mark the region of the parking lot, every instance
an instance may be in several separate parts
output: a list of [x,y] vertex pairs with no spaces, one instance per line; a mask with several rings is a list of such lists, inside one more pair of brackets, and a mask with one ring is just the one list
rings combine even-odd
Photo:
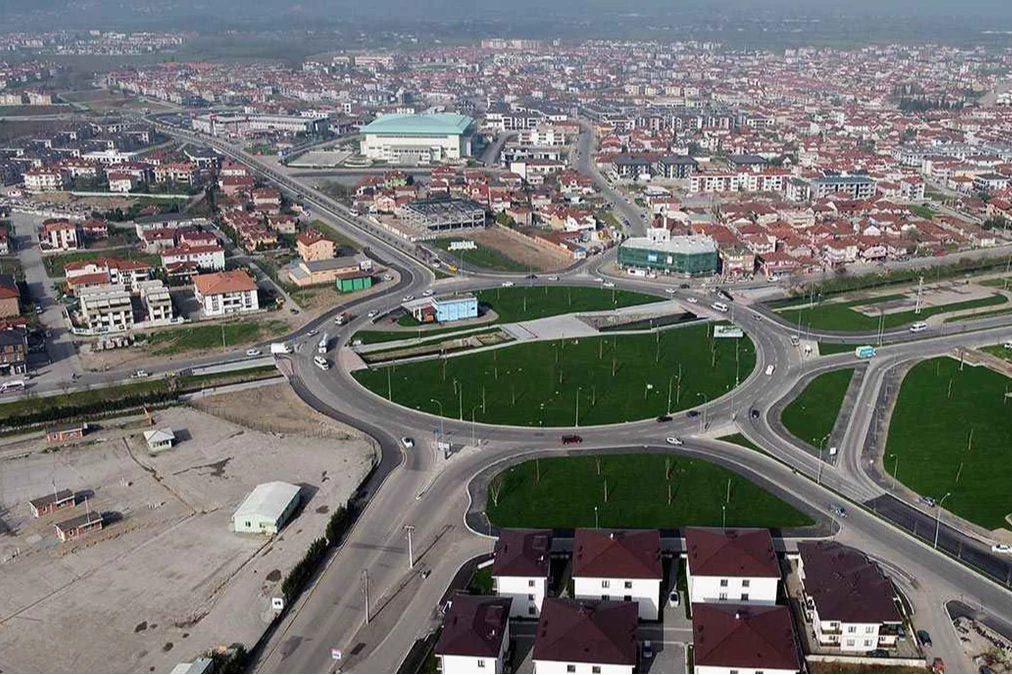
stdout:
[[[86,435],[82,444],[48,447],[44,439],[7,440],[0,447],[0,517],[6,533],[0,536],[0,561],[6,591],[0,599],[0,671],[167,672],[179,661],[189,661],[209,648],[239,642],[252,645],[272,616],[271,603],[285,574],[304,553],[311,540],[322,535],[330,513],[345,502],[373,464],[373,451],[369,442],[355,437],[347,440],[255,431],[192,409],[174,408],[155,413],[155,428],[172,427],[179,441],[176,447],[152,457],[141,434],[150,428],[143,416],[112,422]],[[275,540],[230,532],[232,512],[255,485],[276,479],[302,486],[302,510]],[[105,528],[64,543],[58,538],[54,524],[87,513],[102,513]],[[27,502],[57,490],[73,490],[77,505],[35,519]]]

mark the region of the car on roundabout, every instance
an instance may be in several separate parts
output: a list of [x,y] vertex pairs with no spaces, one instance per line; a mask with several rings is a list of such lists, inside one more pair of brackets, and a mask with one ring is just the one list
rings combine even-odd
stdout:
[[668,445],[677,446],[681,446],[685,444],[680,438],[676,437],[667,437],[666,441]]
[[577,444],[582,443],[583,439],[581,436],[574,434],[570,434],[562,436],[562,441],[563,445]]
[[504,281],[499,285],[502,287],[507,288],[512,287],[514,286],[514,282],[510,281]]
[[252,348],[246,350],[246,356],[249,357],[257,357],[261,355],[261,351],[258,349]]
[[410,437],[401,437],[401,443],[406,449],[410,449],[414,447],[414,440]]
[[655,420],[659,423],[669,422],[673,419],[671,415],[667,414],[662,414],[664,415],[659,415]]

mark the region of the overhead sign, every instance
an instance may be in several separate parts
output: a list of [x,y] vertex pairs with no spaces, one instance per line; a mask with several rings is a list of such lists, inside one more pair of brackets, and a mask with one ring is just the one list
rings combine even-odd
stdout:
[[734,339],[739,339],[744,337],[744,331],[739,327],[731,325],[714,325],[713,338]]
[[468,240],[462,240],[460,241],[453,241],[449,243],[448,249],[449,251],[466,250],[474,250],[478,248],[476,242]]

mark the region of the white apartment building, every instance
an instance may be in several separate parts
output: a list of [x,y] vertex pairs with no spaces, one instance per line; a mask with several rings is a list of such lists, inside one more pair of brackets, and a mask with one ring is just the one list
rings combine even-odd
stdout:
[[539,675],[548,675],[574,673],[590,675],[624,675],[632,673],[637,663],[639,647],[636,636],[638,621],[637,603],[549,598],[545,600],[535,638],[533,653],[533,671]]
[[108,284],[108,285],[89,287],[80,289],[78,293],[81,315],[87,328],[96,332],[117,332],[130,330],[134,325],[134,318],[130,293],[120,285]]
[[624,531],[613,531],[582,529],[576,531],[573,552],[573,576],[575,597],[580,600],[589,599],[609,601],[631,601],[637,604],[639,619],[655,620],[659,617],[660,588],[663,577],[660,552],[660,538],[658,530]]
[[39,192],[56,191],[64,190],[66,184],[64,179],[64,175],[60,170],[52,169],[43,169],[31,169],[24,172],[23,177],[24,185],[26,191],[35,193]]
[[40,243],[43,249],[56,250],[75,250],[80,246],[80,225],[66,220],[61,220],[44,224],[40,234]]
[[537,146],[541,147],[558,146],[564,146],[570,140],[564,129],[553,126],[539,126],[535,128],[523,130],[518,133],[518,141],[521,146]]
[[515,530],[505,529],[500,532],[495,548],[492,575],[494,586],[498,595],[512,599],[510,614],[512,618],[537,618],[540,614],[542,605],[547,594],[550,565],[551,530]]
[[171,322],[174,316],[173,307],[169,290],[161,280],[151,280],[138,283],[138,288],[141,300],[146,313],[146,322],[164,323]]
[[168,248],[161,252],[162,265],[167,268],[184,263],[191,263],[197,266],[200,270],[217,271],[225,270],[225,251],[220,245],[213,245],[201,245],[183,246]]
[[509,617],[511,600],[505,597],[477,596],[458,594],[451,600],[444,616],[441,634],[434,651],[440,662],[440,672],[446,675],[465,675],[506,672],[506,658],[510,643]]
[[204,314],[208,316],[222,316],[230,314],[259,311],[257,287],[255,280],[244,270],[233,270],[193,276],[195,297],[202,307]]
[[687,585],[690,603],[733,603],[739,605],[776,605],[777,587],[781,577],[780,569],[769,530],[758,529],[686,528],[684,532],[687,561]]

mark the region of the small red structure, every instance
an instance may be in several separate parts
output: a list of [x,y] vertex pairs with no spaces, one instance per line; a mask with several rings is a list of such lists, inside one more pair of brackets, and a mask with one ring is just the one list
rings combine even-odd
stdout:
[[61,509],[73,507],[76,503],[74,491],[69,490],[59,490],[42,497],[30,500],[29,505],[34,517],[38,518]]

